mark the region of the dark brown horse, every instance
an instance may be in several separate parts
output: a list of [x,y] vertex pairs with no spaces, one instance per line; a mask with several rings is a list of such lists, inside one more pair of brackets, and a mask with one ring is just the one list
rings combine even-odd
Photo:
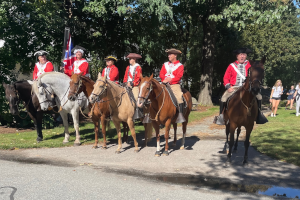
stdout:
[[[93,147],[93,148],[97,148],[98,146],[99,130],[99,120],[101,120],[103,139],[103,144],[102,148],[105,149],[107,148],[106,143],[106,122],[107,124],[106,118],[109,118],[110,114],[109,106],[109,102],[107,101],[107,97],[104,97],[101,101],[97,102],[94,104],[89,103],[89,107],[91,111],[92,116],[92,120],[94,124],[95,138],[95,143]],[[82,92],[86,95],[84,96],[89,97],[93,91],[95,82],[88,78],[84,76],[82,76],[82,72],[81,74],[74,74],[71,76],[70,89],[68,96],[69,101],[70,100],[75,100],[78,94]],[[123,142],[127,142],[128,138],[128,128],[129,130],[127,123],[123,122],[124,134],[123,138]]]
[[[178,115],[178,112],[176,108],[173,104],[171,98],[166,90],[166,86],[161,84],[153,78],[153,74],[149,77],[142,77],[141,82],[139,88],[140,91],[138,101],[138,105],[142,107],[145,102],[145,100],[149,98],[151,102],[150,107],[150,115],[154,128],[156,132],[157,146],[157,150],[154,156],[160,156],[160,144],[159,125],[161,124],[165,125],[165,142],[166,140],[165,149],[162,155],[169,155],[168,149],[169,149],[168,141],[169,137],[169,133],[172,123],[174,130],[174,145],[176,145],[177,135],[176,137],[177,127],[177,123],[175,123]],[[185,138],[188,120],[189,115],[192,108],[192,98],[190,93],[186,90],[182,88],[184,98],[186,99],[187,105],[186,109],[184,111],[184,116],[187,122],[182,123],[183,134],[182,143],[180,149],[184,149]]]
[[[37,97],[33,92],[32,94],[32,86],[25,80],[21,80],[23,81],[17,81],[13,83],[9,84],[7,84],[3,83],[4,88],[5,90],[6,98],[9,103],[10,109],[11,114],[15,115],[19,115],[18,104],[20,101],[23,102],[29,116],[33,121],[36,128],[37,134],[37,142],[43,141],[42,126],[43,113],[53,113],[54,112],[44,111],[41,110],[39,101]],[[57,113],[57,108],[55,108],[55,109]]]
[[241,131],[241,126],[244,126],[246,130],[246,139],[244,143],[245,149],[243,164],[246,164],[248,161],[248,150],[250,142],[249,141],[250,135],[253,129],[254,121],[256,121],[258,113],[258,107],[256,99],[256,95],[259,93],[261,84],[264,77],[264,63],[266,59],[265,57],[260,61],[254,62],[250,61],[251,65],[248,75],[244,84],[241,88],[237,90],[230,100],[227,108],[224,112],[224,121],[229,123],[226,124],[227,145],[228,143],[228,136],[230,132],[229,150],[227,156],[227,161],[231,163],[232,148],[234,144],[234,133],[237,128],[237,138],[234,150],[237,150],[238,137]]

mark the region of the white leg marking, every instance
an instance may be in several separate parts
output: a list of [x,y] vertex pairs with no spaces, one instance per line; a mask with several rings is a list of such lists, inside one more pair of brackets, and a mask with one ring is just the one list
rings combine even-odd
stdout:
[[160,143],[161,142],[157,141],[157,151],[160,151]]

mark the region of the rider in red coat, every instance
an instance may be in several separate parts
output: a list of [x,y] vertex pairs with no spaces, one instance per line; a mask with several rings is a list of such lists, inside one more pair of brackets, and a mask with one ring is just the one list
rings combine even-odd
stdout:
[[80,74],[82,71],[82,75],[85,76],[89,77],[89,66],[87,60],[83,58],[84,52],[86,49],[78,45],[76,45],[71,51],[75,54],[76,58],[76,59],[71,67],[72,68],[66,69],[68,68],[64,68],[64,73],[70,77],[71,77],[73,73],[76,74]]
[[47,60],[46,55],[49,53],[43,50],[39,50],[41,51],[37,51],[34,55],[39,57],[38,58],[39,62],[36,63],[34,68],[33,75],[33,80],[35,80],[41,75],[46,72],[50,72],[54,71],[54,70],[53,66],[51,62]]
[[119,73],[118,69],[114,64],[117,60],[118,59],[113,56],[109,56],[105,58],[106,63],[107,67],[103,69],[102,73],[102,77],[107,76],[107,79],[116,83],[119,84]]
[[[214,122],[217,124],[221,125],[225,125],[223,114],[224,106],[229,97],[231,97],[235,92],[237,90],[242,86],[243,86],[245,80],[248,75],[248,70],[251,66],[249,61],[247,59],[246,61],[247,55],[247,54],[253,52],[249,49],[245,48],[241,48],[239,49],[238,49],[233,52],[236,56],[237,60],[229,65],[227,69],[223,78],[223,83],[226,89],[226,90],[222,97],[221,96],[220,107],[220,114],[219,116],[215,118]],[[263,124],[267,122],[267,119],[262,115],[260,111],[261,107],[261,103],[262,97],[260,93],[259,92],[256,96],[259,110],[258,115],[256,122],[256,124]]]

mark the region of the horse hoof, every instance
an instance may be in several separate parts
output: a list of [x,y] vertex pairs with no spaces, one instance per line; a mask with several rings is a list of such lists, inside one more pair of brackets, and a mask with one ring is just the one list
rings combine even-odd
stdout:
[[158,151],[156,151],[155,155],[156,157],[160,157],[160,152]]
[[164,156],[168,156],[169,154],[169,152],[168,151],[164,151],[162,155]]
[[248,161],[246,160],[244,160],[243,163],[244,167],[246,165],[248,165]]
[[183,145],[182,147],[181,145],[180,150],[184,150],[185,149]]
[[36,141],[39,143],[39,142],[43,141],[43,138],[37,137]]
[[226,162],[229,163],[231,163],[231,158],[227,158]]
[[74,146],[80,146],[80,143],[74,143]]
[[63,142],[63,144],[68,144],[70,142]]
[[94,146],[93,145],[92,149],[96,149],[100,147],[96,146],[98,145]]
[[138,150],[134,150],[135,153],[138,153],[140,151]]
[[120,150],[116,150],[118,151],[115,151],[115,154],[120,154]]
[[106,146],[102,146],[102,148],[100,149],[106,150],[108,148]]

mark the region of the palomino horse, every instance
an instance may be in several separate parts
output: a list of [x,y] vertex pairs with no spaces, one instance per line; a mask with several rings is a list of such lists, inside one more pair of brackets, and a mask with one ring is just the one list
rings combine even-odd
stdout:
[[[89,101],[92,103],[96,102],[101,97],[107,96],[110,105],[112,110],[111,117],[112,115],[112,120],[116,128],[118,135],[118,148],[116,153],[120,153],[122,147],[121,136],[120,122],[127,122],[133,138],[135,147],[135,152],[139,152],[138,144],[136,139],[136,135],[134,127],[133,117],[135,110],[135,105],[131,101],[128,93],[125,88],[111,81],[106,79],[106,76],[102,77],[100,72],[98,78],[94,86],[94,89],[92,93],[89,98]],[[148,126],[151,124],[144,124],[145,130],[145,144],[147,144],[147,134],[152,134],[152,126]]]
[[47,110],[49,106],[52,106],[51,96],[56,95],[56,106],[63,108],[60,112],[63,122],[65,129],[65,138],[62,143],[68,143],[70,135],[69,136],[67,114],[71,112],[72,118],[73,116],[74,127],[76,131],[76,139],[73,144],[76,146],[80,145],[79,122],[79,108],[87,105],[87,99],[80,101],[81,100],[75,101],[69,101],[67,97],[69,90],[69,84],[71,80],[68,76],[62,73],[56,72],[47,72],[40,76],[32,85],[33,91],[37,96],[42,110]]
[[[24,80],[20,81],[19,81],[9,84],[7,84],[3,83],[4,88],[5,90],[6,98],[9,103],[10,109],[11,114],[15,115],[19,115],[18,103],[19,101],[23,101],[29,117],[32,119],[36,128],[37,133],[37,137],[36,141],[39,142],[43,140],[42,127],[42,123],[43,115],[44,111],[41,110],[39,102],[37,97],[35,94],[31,94],[32,88],[32,87],[28,81]],[[54,113],[52,112],[48,112],[47,110],[47,113]]]
[[230,132],[229,150],[227,156],[227,161],[231,163],[232,148],[234,144],[234,134],[236,129],[238,128],[237,133],[237,139],[235,145],[235,151],[237,149],[238,137],[241,130],[241,126],[244,126],[246,130],[246,139],[244,143],[245,149],[243,164],[246,164],[248,161],[248,150],[250,142],[249,141],[250,135],[253,129],[254,122],[257,118],[258,112],[258,107],[256,99],[256,96],[260,90],[260,87],[262,83],[262,79],[264,78],[264,63],[266,59],[264,56],[259,63],[259,61],[256,62],[250,61],[251,65],[249,69],[249,73],[243,86],[237,90],[230,100],[227,108],[224,112],[224,121],[227,122],[226,126],[227,144],[228,142],[228,136]]
[[[154,79],[153,74],[149,77],[142,77],[141,82],[139,87],[140,91],[138,99],[138,106],[141,107],[145,102],[145,100],[149,98],[151,102],[150,109],[150,115],[154,128],[156,132],[157,146],[157,150],[154,156],[160,156],[160,144],[159,125],[164,123],[165,127],[165,142],[166,140],[165,149],[162,155],[169,155],[168,149],[169,149],[168,141],[170,128],[173,123],[174,133],[174,145],[176,145],[176,141],[177,139],[176,135],[177,129],[177,125],[176,121],[178,114],[177,110],[172,101],[167,91],[165,85],[161,85],[158,81]],[[180,149],[184,149],[185,138],[188,120],[189,115],[192,108],[192,96],[187,90],[183,89],[183,95],[187,103],[187,107],[184,112],[184,116],[187,122],[182,123],[182,127],[183,133],[182,143]]]
[[[89,104],[90,109],[92,114],[92,120],[94,124],[95,138],[95,143],[93,147],[93,148],[97,148],[98,147],[99,127],[99,120],[101,120],[103,139],[103,143],[102,149],[107,149],[106,140],[106,120],[110,115],[109,106],[109,102],[107,101],[107,97],[104,97],[101,101],[97,102],[94,104]],[[72,101],[74,101],[81,92],[84,92],[85,96],[89,97],[93,91],[95,82],[88,78],[84,76],[83,77],[81,72],[80,74],[73,74],[71,77],[70,86],[70,90],[68,95],[68,99]],[[124,121],[123,124],[124,129],[126,129],[127,125]]]

